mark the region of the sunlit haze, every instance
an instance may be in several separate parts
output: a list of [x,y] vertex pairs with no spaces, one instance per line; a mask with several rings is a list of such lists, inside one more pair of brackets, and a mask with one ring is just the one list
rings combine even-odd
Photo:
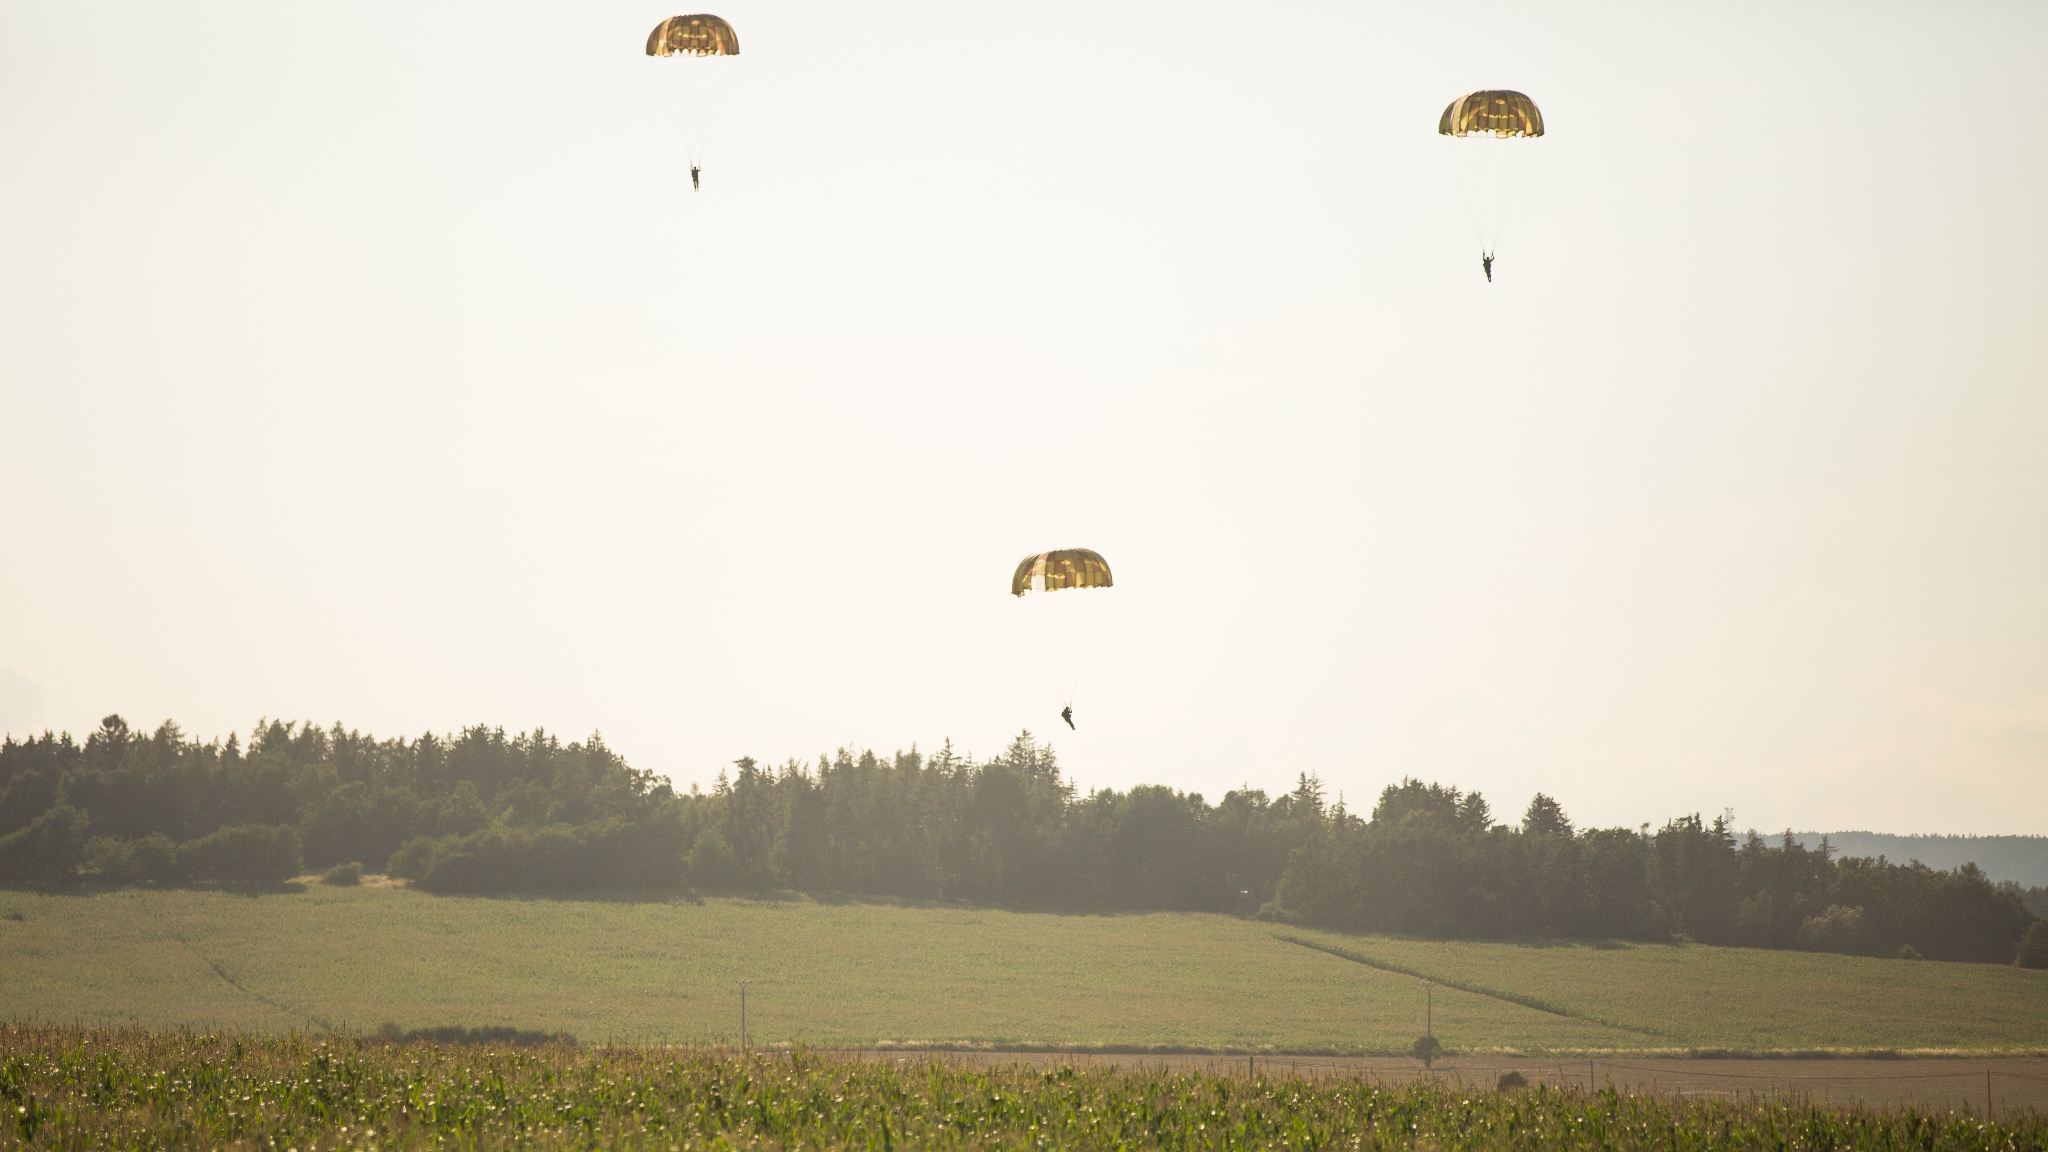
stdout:
[[[994,753],[1022,728],[1049,740],[1080,787],[1287,788],[1309,771],[1358,808],[1405,774],[1481,790],[1508,819],[1540,788],[1586,825],[1734,810],[1738,826],[2048,833],[2048,158],[2037,125],[2044,4],[1568,4],[719,2],[744,43],[692,194],[669,61],[642,54],[663,7],[621,2],[155,6],[71,1],[0,6],[0,731],[89,730],[108,712],[210,739],[276,716],[405,736],[481,723],[602,737],[636,766],[705,785],[733,758],[808,759],[841,746]],[[1488,285],[1436,116],[1459,93],[1490,86],[1529,92],[1547,117]],[[1020,556],[1066,545],[1101,551],[1117,580],[1067,728],[1007,585]]]

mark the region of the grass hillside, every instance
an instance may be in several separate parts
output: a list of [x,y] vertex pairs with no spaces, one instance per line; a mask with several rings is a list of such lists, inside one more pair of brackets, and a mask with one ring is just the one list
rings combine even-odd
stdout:
[[585,1040],[708,1040],[737,1038],[736,978],[750,978],[749,1027],[755,1041],[848,1045],[900,1042],[1377,1051],[1404,1050],[1423,1029],[1421,976],[1435,980],[1435,1032],[1453,1049],[2030,1049],[2048,1045],[2048,971],[1673,945],[1540,946],[1344,936],[1208,915],[1067,916],[861,903],[444,898],[398,888],[312,887],[292,894],[128,890],[76,897],[0,892],[0,1019],[253,1030],[501,1025],[571,1033]]

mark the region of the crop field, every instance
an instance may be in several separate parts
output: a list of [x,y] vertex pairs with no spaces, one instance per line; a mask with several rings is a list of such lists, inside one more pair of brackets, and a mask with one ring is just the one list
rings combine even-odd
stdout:
[[1411,972],[1468,990],[1538,1007],[1565,1017],[1625,1030],[1639,1038],[1634,1047],[1744,1051],[1829,1050],[1995,1051],[2048,1049],[2048,972],[1989,965],[1943,964],[1788,951],[1638,944],[1522,944],[1355,937],[1280,928],[1277,933],[1390,972]]
[[587,1043],[719,1043],[739,1040],[738,979],[748,985],[748,1031],[753,1042],[845,1047],[885,1044],[1069,1049],[1385,1053],[1403,1052],[1425,1028],[1424,977],[1438,984],[1426,1002],[1436,1036],[1453,1051],[1530,1053],[1934,1049],[1984,1054],[2048,1048],[2048,971],[1671,945],[1522,945],[1353,937],[1209,915],[1073,916],[821,901],[446,898],[395,887],[327,888],[272,893],[135,889],[82,896],[0,892],[0,1020],[66,1025],[216,1029],[239,1033],[372,1033],[388,1021],[406,1031],[447,1025],[502,1026],[570,1034]]
[[1687,1150],[1817,1149],[2016,1150],[2048,1148],[2048,1122],[2032,1112],[1993,1119],[1961,1111],[1883,1110],[1766,1100],[1686,1100],[1653,1094],[1536,1087],[1501,1092],[1425,1081],[1392,1086],[1361,1078],[1235,1077],[1195,1072],[982,1064],[933,1058],[857,1063],[790,1050],[764,1054],[725,1050],[617,1047],[447,1047],[303,1036],[257,1038],[0,1026],[0,1145],[39,1149],[189,1147],[330,1150],[477,1148],[1153,1149],[1624,1149]]

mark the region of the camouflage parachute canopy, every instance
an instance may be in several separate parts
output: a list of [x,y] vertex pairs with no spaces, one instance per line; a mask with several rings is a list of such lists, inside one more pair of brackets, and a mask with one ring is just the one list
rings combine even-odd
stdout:
[[1055,550],[1028,556],[1019,563],[1012,578],[1011,595],[1020,597],[1032,592],[1050,592],[1055,590],[1110,587],[1113,583],[1109,566],[1101,555],[1091,550],[1077,548]]
[[1473,134],[1490,135],[1500,138],[1543,136],[1545,130],[1542,115],[1534,101],[1522,93],[1510,90],[1481,90],[1463,95],[1449,105],[1440,117],[1439,134],[1461,137]]
[[714,14],[675,15],[659,23],[647,40],[646,54],[652,56],[689,55],[700,56],[722,56],[740,54],[735,31],[727,21]]

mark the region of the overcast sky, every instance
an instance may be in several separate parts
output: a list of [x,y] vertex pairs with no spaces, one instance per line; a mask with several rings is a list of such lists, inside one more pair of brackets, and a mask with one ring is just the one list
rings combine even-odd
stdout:
[[[687,786],[743,754],[777,762],[846,746],[997,749],[1023,727],[1049,738],[1081,786],[1286,787],[1311,770],[1358,807],[1405,774],[1482,790],[1509,819],[1541,788],[1584,823],[1629,824],[1733,807],[1740,826],[2048,833],[2048,156],[2035,121],[2048,7],[2038,3],[1580,4],[721,2],[743,44],[694,195],[679,131],[675,61],[641,53],[664,9],[643,4],[10,1],[0,23],[0,730],[88,732],[105,712],[213,738],[277,716],[407,735],[480,723],[589,735]],[[1455,95],[1486,86],[1527,91],[1548,119],[1488,285],[1436,116]],[[1118,582],[1067,733],[1006,583],[1022,554],[1072,544],[1102,551]]]

